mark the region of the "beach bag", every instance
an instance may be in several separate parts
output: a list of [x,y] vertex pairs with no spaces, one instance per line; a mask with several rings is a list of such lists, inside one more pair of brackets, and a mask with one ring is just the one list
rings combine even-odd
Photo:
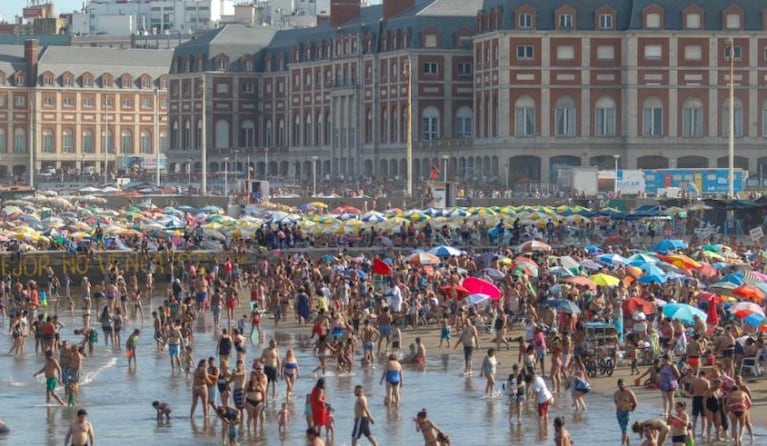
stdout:
[[575,386],[575,390],[579,392],[586,393],[590,391],[591,389],[591,385],[586,381],[580,379],[576,379]]

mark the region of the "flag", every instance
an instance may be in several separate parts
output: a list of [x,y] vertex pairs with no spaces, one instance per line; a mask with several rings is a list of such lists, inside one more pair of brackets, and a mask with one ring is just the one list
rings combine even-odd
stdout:
[[373,262],[373,266],[372,270],[374,274],[385,275],[387,276],[391,274],[392,271],[390,266],[386,263],[378,258],[374,258]]
[[433,164],[431,170],[431,175],[430,173],[431,180],[436,180],[439,178],[440,172],[439,166],[435,164]]

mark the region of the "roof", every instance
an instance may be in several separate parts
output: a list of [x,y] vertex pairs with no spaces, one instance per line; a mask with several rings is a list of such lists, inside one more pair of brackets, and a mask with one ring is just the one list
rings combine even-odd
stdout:
[[26,71],[27,65],[24,56],[24,45],[0,45],[0,70],[7,76],[11,75],[19,70]]
[[473,18],[475,17],[482,6],[483,0],[437,0],[421,9],[416,15],[419,16],[439,16],[443,17],[452,16],[469,16]]
[[250,26],[239,24],[228,24],[220,28],[211,31],[203,35],[178,46],[175,51],[176,56],[196,55],[204,54],[209,60],[219,54],[226,54],[232,62],[246,55],[256,53],[272,41],[277,31],[273,28],[258,26]]
[[597,28],[595,21],[597,17],[595,11],[605,6],[615,9],[617,14],[615,28],[619,31],[643,29],[643,10],[651,5],[657,5],[664,10],[664,29],[680,30],[684,29],[682,11],[691,6],[699,6],[706,12],[703,25],[704,30],[724,30],[722,11],[732,5],[737,5],[745,11],[744,30],[763,30],[761,11],[767,8],[764,0],[592,0],[547,0],[543,2],[537,2],[530,0],[485,0],[482,9],[486,11],[500,7],[503,11],[501,29],[516,29],[515,11],[524,6],[531,7],[535,10],[537,19],[536,30],[556,30],[556,10],[563,6],[570,6],[576,9],[576,29],[593,30]]
[[135,78],[145,73],[155,79],[169,72],[173,50],[120,49],[76,47],[50,46],[43,50],[38,63],[38,73],[49,71],[57,73],[71,72],[76,75],[82,73],[89,72],[97,76],[101,73],[108,72],[118,76],[127,72]]

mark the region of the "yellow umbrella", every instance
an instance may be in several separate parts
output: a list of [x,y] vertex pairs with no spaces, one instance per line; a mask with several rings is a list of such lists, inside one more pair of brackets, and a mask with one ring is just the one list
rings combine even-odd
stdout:
[[326,203],[318,201],[315,201],[308,204],[318,209],[327,209],[328,207],[328,205]]
[[590,276],[590,280],[598,286],[612,287],[617,285],[620,283],[620,279],[610,275],[601,273]]

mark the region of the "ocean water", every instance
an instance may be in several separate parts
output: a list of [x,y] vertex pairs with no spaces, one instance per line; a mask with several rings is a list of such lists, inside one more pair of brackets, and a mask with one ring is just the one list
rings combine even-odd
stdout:
[[[389,410],[382,404],[386,389],[379,385],[382,365],[362,369],[356,365],[352,375],[335,376],[331,372],[326,378],[328,401],[334,407],[336,428],[334,441],[327,443],[339,446],[350,445],[353,420],[353,387],[358,384],[365,386],[375,423],[372,430],[380,445],[412,445],[423,444],[412,420],[420,408],[426,408],[431,419],[450,435],[453,445],[508,445],[549,444],[553,442],[553,426],[545,434],[539,431],[532,401],[521,426],[509,425],[505,398],[500,395],[490,398],[483,398],[485,379],[477,377],[480,358],[474,358],[475,375],[472,379],[460,376],[463,369],[462,351],[453,350],[446,354],[431,350],[426,372],[405,369],[401,407]],[[193,421],[189,417],[191,398],[191,377],[171,373],[167,352],[157,352],[152,337],[151,320],[147,319],[142,328],[137,321],[130,321],[123,327],[123,342],[135,326],[144,329],[138,345],[138,371],[130,371],[123,352],[105,348],[101,331],[94,355],[86,359],[79,405],[87,409],[100,445],[222,445],[222,423],[213,417],[208,427],[203,426],[200,406]],[[44,379],[31,376],[42,366],[42,356],[34,354],[33,340],[27,342],[27,355],[23,358],[9,357],[10,338],[7,319],[0,333],[0,416],[11,430],[11,434],[0,437],[0,445],[61,445],[77,409],[46,405]],[[287,435],[279,435],[276,424],[278,404],[266,408],[266,428],[256,435],[239,439],[242,445],[304,445],[305,440],[304,400],[317,380],[309,374],[317,364],[308,341],[309,327],[304,335],[274,327],[271,320],[264,322],[266,339],[276,338],[282,355],[289,346],[296,351],[302,374],[296,385],[295,398],[289,406],[293,415]],[[562,415],[576,444],[618,445],[620,437],[611,395],[592,392],[587,396],[588,412],[574,415],[568,394],[558,396],[551,411],[551,423],[555,416]],[[209,313],[195,325],[195,361],[215,354],[215,343]],[[153,400],[166,400],[173,409],[171,424],[158,427],[151,404]],[[641,402],[632,420],[658,417],[660,411],[655,405]],[[80,339],[71,333],[80,323],[79,313],[75,319],[63,315],[62,337],[71,340]],[[261,354],[261,346],[249,345],[246,365]],[[279,398],[284,399],[284,382],[279,389]],[[507,370],[501,365],[499,375],[504,376]]]

